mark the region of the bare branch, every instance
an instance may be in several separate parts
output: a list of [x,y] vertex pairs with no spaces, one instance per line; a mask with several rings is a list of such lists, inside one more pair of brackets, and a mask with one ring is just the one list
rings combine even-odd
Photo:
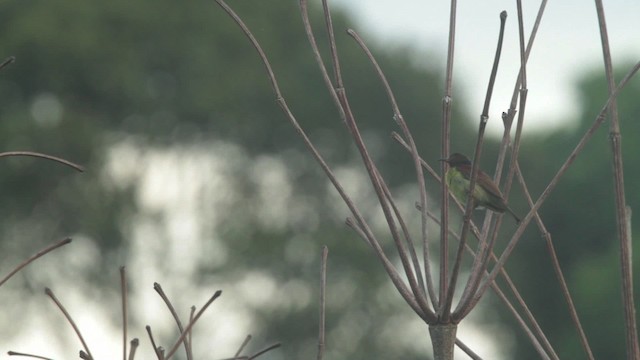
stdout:
[[217,290],[203,306],[181,334],[177,341],[166,355],[165,359],[168,360],[174,355],[180,345],[184,340],[185,336],[189,333],[191,329],[207,308],[220,296],[222,292],[221,290]]
[[127,302],[128,298],[128,294],[126,274],[126,270],[124,266],[121,266],[120,269],[121,293],[122,308],[123,332],[123,360],[127,360],[127,342],[128,318],[128,306]]
[[[470,179],[469,193],[473,195],[476,183],[484,138],[484,134],[488,118],[489,107],[499,63],[504,36],[504,32],[507,14],[504,10],[500,15],[500,26],[498,42],[488,86],[482,113],[480,117],[479,131],[472,168]],[[464,217],[464,222],[454,264],[451,275],[444,304],[439,310],[438,314],[440,318],[447,322],[449,321],[451,307],[461,264],[464,248],[469,231],[472,212],[475,206],[472,196],[468,196]]]
[[22,269],[37,259],[46,254],[58,248],[71,243],[72,239],[68,238],[57,242],[44,248],[36,253],[29,258],[25,260],[10,272],[5,277],[0,280],[0,287],[14,275]]
[[326,245],[322,247],[321,260],[320,292],[319,317],[319,326],[318,345],[317,360],[322,360],[324,355],[325,347],[325,316],[326,294],[326,276],[327,268],[328,248]]
[[51,289],[47,287],[45,290],[45,294],[50,297],[63,314],[75,332],[83,346],[85,352],[89,359],[94,359],[79,329],[65,308],[60,302],[55,295]]
[[[177,325],[180,334],[184,333],[184,329],[181,322],[179,317],[175,309],[166,295],[163,290],[160,284],[154,281],[154,289],[160,296],[165,303],[167,307],[170,311]],[[192,359],[189,349],[189,342],[186,337],[184,340],[184,345],[187,359]]]
[[27,151],[12,151],[0,153],[0,157],[7,157],[24,156],[40,158],[54,161],[70,167],[80,172],[84,172],[84,168],[81,166],[70,161],[57,157],[45,154],[35,152]]

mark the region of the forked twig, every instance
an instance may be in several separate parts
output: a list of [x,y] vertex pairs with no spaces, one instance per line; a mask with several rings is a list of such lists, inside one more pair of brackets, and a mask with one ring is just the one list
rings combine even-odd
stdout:
[[[365,53],[371,63],[387,94],[393,110],[394,118],[401,129],[410,146],[410,152],[414,161],[414,165],[417,178],[420,197],[420,205],[422,209],[427,209],[427,201],[426,186],[423,172],[416,144],[401,113],[393,92],[383,72],[374,56],[359,35],[353,30],[349,29],[348,34],[352,36]],[[415,251],[415,247],[409,236],[407,231],[403,228],[408,244],[410,254],[414,263],[415,272],[423,293],[428,293],[434,307],[438,303],[436,296],[431,273],[431,267],[428,236],[428,224],[426,212],[421,212],[421,230],[424,262],[426,283],[427,288],[425,290],[425,285]],[[394,207],[394,212],[397,212],[394,202],[390,200],[390,204]],[[399,222],[404,223],[398,214],[395,214]],[[385,187],[385,192],[388,192]]]
[[520,239],[525,229],[535,214],[558,184],[559,180],[566,172],[573,163],[575,159],[582,151],[585,146],[606,118],[605,115],[611,102],[621,91],[640,68],[640,62],[637,62],[622,80],[611,95],[609,97],[592,125],[586,132],[578,143],[565,162],[554,176],[527,215],[522,220],[489,276],[476,293],[472,301],[474,306],[478,302],[490,283],[494,280],[498,272],[504,265]]
[[208,307],[220,296],[222,292],[221,290],[217,290],[203,306],[194,317],[187,326],[171,349],[167,353],[165,359],[168,360],[174,355],[181,343],[183,343],[185,337],[190,331],[197,321]]
[[163,353],[159,350],[161,350],[161,347],[156,344],[151,328],[148,324],[145,328],[149,337],[151,343],[153,348],[156,355],[159,360],[164,360],[164,358]]
[[[336,178],[331,170],[298,122],[286,103],[280,92],[277,82],[268,60],[261,47],[251,32],[237,14],[222,0],[215,0],[229,15],[238,25],[243,31],[254,47],[259,54],[264,65],[267,69],[268,76],[276,97],[276,101],[313,156],[322,168],[330,181],[354,216],[359,228],[361,228],[366,236],[366,241],[372,246],[397,290],[413,310],[422,318],[429,321],[435,321],[435,315],[430,312],[425,312],[426,301],[419,304],[420,299],[416,299],[412,291],[417,286],[414,276],[408,276],[413,289],[409,290],[393,265],[376,239],[362,215]],[[375,175],[370,174],[374,183],[379,183],[379,179],[375,179]],[[384,202],[384,197],[381,198],[379,193],[379,199]],[[390,217],[386,217],[388,221],[391,221]],[[336,91],[332,89],[332,94]],[[323,64],[320,68],[324,69]]]
[[[489,108],[494,86],[501,54],[505,26],[507,14],[504,10],[500,15],[500,28],[498,42],[488,86],[482,113],[480,117],[479,132],[476,144],[472,169],[469,181],[469,193],[473,195],[476,183],[484,138],[484,134],[488,118]],[[473,196],[468,196],[464,217],[464,221],[453,267],[444,304],[439,310],[439,315],[446,324],[449,320],[452,303],[463,255],[467,237],[469,232],[472,213],[475,206]]]

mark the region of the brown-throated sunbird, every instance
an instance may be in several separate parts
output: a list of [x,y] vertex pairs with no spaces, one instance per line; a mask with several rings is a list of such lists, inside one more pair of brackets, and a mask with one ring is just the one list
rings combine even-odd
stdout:
[[[507,204],[500,190],[491,178],[479,168],[473,194],[474,208],[486,208],[495,212],[500,213],[509,212],[515,219],[517,223],[521,220]],[[454,153],[447,159],[439,159],[449,164],[449,168],[445,175],[445,180],[448,185],[450,190],[459,201],[466,203],[469,192],[472,165],[470,160],[466,156],[459,153]]]

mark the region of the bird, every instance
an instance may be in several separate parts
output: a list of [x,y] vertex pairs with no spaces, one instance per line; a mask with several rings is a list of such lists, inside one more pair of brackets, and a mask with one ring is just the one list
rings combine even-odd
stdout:
[[[500,190],[491,178],[483,170],[478,169],[473,195],[474,208],[485,208],[493,211],[499,213],[509,212],[514,218],[516,222],[520,222],[520,218],[516,214],[507,204]],[[472,167],[472,163],[465,155],[458,153],[453,153],[446,159],[439,159],[449,164],[449,168],[445,174],[445,178],[450,190],[460,202],[466,203],[468,197]]]

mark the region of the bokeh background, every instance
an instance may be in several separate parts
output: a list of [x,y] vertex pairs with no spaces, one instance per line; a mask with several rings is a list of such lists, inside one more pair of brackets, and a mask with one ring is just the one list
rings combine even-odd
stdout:
[[[323,243],[330,247],[328,283],[327,359],[422,359],[430,357],[427,329],[397,295],[369,248],[343,225],[347,211],[277,106],[258,57],[234,23],[211,1],[35,1],[8,1],[0,5],[0,57],[16,55],[16,63],[0,72],[0,151],[34,150],[66,158],[86,166],[83,175],[47,161],[13,157],[0,160],[0,270],[2,274],[44,245],[68,236],[75,242],[26,268],[0,289],[0,351],[25,351],[57,358],[75,357],[81,345],[42,291],[49,285],[74,316],[97,358],[108,358],[120,355],[119,265],[126,265],[130,279],[131,335],[141,339],[140,357],[153,357],[143,325],[150,325],[160,343],[169,348],[178,334],[169,313],[152,288],[154,280],[161,284],[185,320],[192,305],[201,306],[217,288],[224,293],[194,328],[196,358],[230,358],[248,333],[253,334],[250,351],[280,340],[284,345],[263,359],[296,359],[316,356],[319,254]],[[417,196],[411,159],[388,135],[395,129],[389,104],[364,55],[342,30],[353,26],[366,38],[389,79],[425,159],[434,164],[438,157],[448,6],[433,4],[339,1],[333,13],[348,94],[372,152],[416,230],[418,215],[411,209]],[[622,358],[624,342],[607,127],[605,123],[540,212],[554,239],[580,314],[597,358]],[[594,5],[574,6],[569,17],[565,5],[550,4],[530,61],[528,118],[519,161],[534,197],[541,192],[606,100]],[[323,84],[304,35],[296,1],[231,1],[266,49],[289,104],[361,208],[385,235],[363,168]],[[510,15],[503,65],[492,109],[491,131],[482,166],[493,170],[501,112],[506,110],[519,64],[514,4],[487,3],[460,6],[452,148],[470,154],[475,142],[476,125],[495,47],[499,12],[505,8]],[[538,231],[531,226],[507,266],[562,359],[583,357]],[[533,349],[502,306],[490,293],[477,311],[460,325],[459,336],[486,359],[536,358]],[[640,204],[639,81],[633,80],[620,98],[628,205],[635,209]],[[639,6],[613,0],[609,21],[616,67],[621,75],[640,54],[640,34],[629,14],[640,14]],[[511,197],[511,206],[524,214],[527,208],[517,185]],[[325,40],[317,3],[311,11],[321,42]],[[533,23],[535,7],[526,8],[526,29]],[[427,182],[436,201],[435,183]]]

